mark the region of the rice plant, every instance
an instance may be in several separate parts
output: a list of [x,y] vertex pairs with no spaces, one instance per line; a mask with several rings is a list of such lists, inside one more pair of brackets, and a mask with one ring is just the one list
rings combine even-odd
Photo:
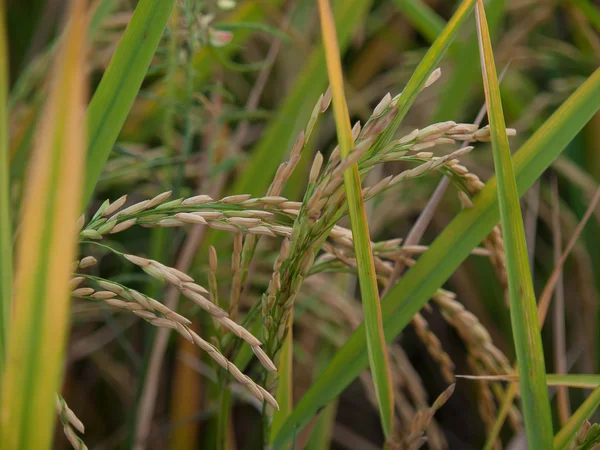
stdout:
[[[0,4],[0,447],[7,450],[59,448],[208,449],[466,449],[470,448],[591,449],[600,444],[596,412],[600,399],[598,368],[598,183],[597,132],[600,89],[598,63],[600,11],[592,2],[573,1],[563,5],[471,0],[434,4],[422,0],[382,1],[114,0],[28,2]],[[552,20],[564,13],[568,34]]]

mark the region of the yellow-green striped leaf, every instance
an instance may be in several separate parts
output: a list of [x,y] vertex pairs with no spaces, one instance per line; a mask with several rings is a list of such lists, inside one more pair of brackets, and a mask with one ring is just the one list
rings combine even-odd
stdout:
[[60,389],[65,346],[69,322],[70,293],[68,286],[71,264],[75,257],[76,223],[79,212],[86,137],[83,116],[86,89],[84,51],[86,40],[86,3],[74,0],[70,4],[70,14],[60,51],[57,55],[48,98],[29,167],[19,234],[14,301],[14,313],[11,319],[6,367],[3,374],[0,428],[0,448],[7,450],[33,449],[41,450],[50,449],[55,419],[54,395]]

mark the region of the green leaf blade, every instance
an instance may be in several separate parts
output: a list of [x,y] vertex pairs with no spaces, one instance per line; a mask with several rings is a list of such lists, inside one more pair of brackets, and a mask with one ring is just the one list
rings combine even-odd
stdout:
[[505,246],[511,319],[520,379],[520,387],[527,438],[530,448],[542,450],[550,448],[553,434],[551,412],[546,383],[546,374],[543,349],[534,290],[531,275],[519,198],[505,124],[499,87],[488,26],[482,1],[478,0],[476,7],[476,15],[482,73],[491,133],[494,164],[497,180],[499,206]]
[[140,88],[167,23],[175,0],[141,0],[138,4],[131,20],[91,101],[87,111],[88,134],[89,138],[83,201],[85,206],[90,199],[97,182]]

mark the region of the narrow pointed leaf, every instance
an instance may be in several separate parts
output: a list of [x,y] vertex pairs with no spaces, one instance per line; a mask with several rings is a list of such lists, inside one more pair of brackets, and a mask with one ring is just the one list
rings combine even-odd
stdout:
[[499,87],[488,26],[482,1],[478,0],[476,7],[476,16],[483,81],[491,133],[494,164],[497,180],[499,206],[506,254],[506,264],[512,328],[517,358],[523,411],[529,448],[544,450],[550,448],[553,434],[551,413],[545,377],[545,363],[537,311],[537,305],[531,275],[519,198],[505,124]]
[[55,420],[54,395],[60,390],[66,340],[69,324],[70,293],[68,285],[71,263],[75,259],[76,223],[79,212],[81,187],[84,163],[85,135],[84,113],[86,83],[85,78],[84,46],[86,42],[86,3],[72,0],[69,19],[56,61],[49,94],[28,172],[18,244],[13,316],[11,322],[6,369],[3,378],[3,390],[0,419],[0,447],[4,450],[34,449],[43,450],[51,448]]
[[[359,281],[364,314],[368,357],[375,387],[383,430],[387,439],[391,438],[393,427],[394,406],[392,382],[386,345],[383,329],[381,310],[367,218],[364,203],[358,167],[355,163],[344,172],[344,180],[355,250]],[[325,49],[327,69],[332,90],[332,100],[341,159],[346,159],[353,150],[353,141],[349,114],[345,97],[342,71],[334,21],[328,0],[319,0],[321,27]]]

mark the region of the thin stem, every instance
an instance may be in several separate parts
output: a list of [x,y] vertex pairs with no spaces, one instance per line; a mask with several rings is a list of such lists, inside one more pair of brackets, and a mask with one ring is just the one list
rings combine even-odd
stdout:
[[[565,313],[563,275],[561,270],[556,284],[553,320],[554,349],[554,358],[555,370],[557,374],[565,374],[567,370],[566,350]],[[560,213],[558,184],[556,174],[551,178],[552,198],[552,220],[553,242],[553,257],[555,267],[561,267],[559,264],[561,254],[562,236],[560,222]],[[568,422],[571,412],[568,391],[567,387],[557,387],[558,415],[562,427]]]
[[221,391],[219,401],[220,405],[218,414],[217,415],[218,419],[217,432],[217,448],[220,450],[227,450],[227,437],[229,422],[231,419],[230,411],[231,407],[231,388],[227,385],[226,380],[223,380],[224,387]]

